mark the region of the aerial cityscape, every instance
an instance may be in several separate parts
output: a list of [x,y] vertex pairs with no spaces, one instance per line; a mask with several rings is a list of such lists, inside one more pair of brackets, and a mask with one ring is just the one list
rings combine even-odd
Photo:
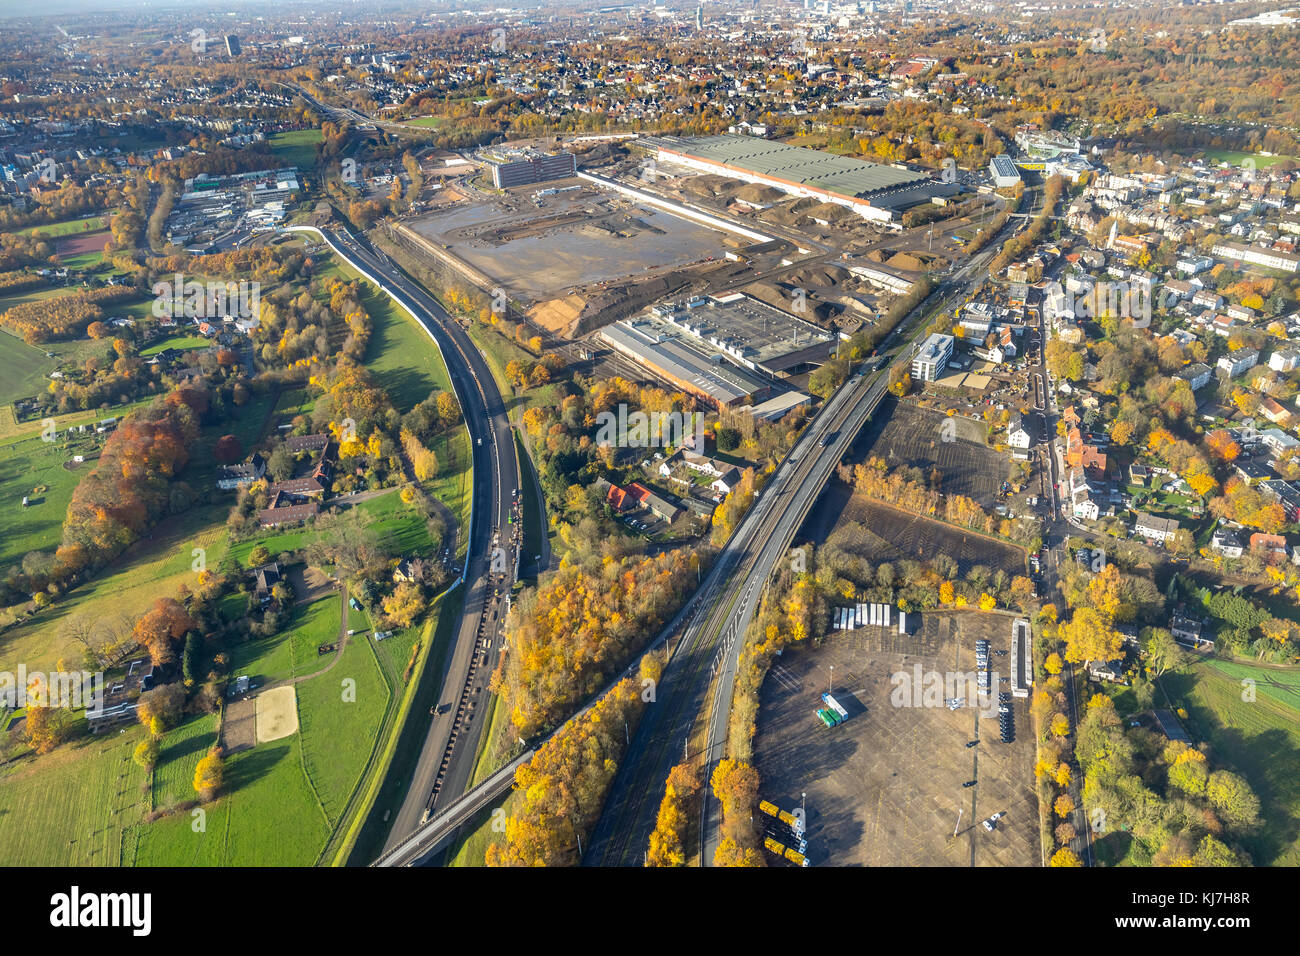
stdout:
[[1271,2],[824,0],[433,2],[58,0],[0,6],[0,860],[20,867],[514,867],[1268,868],[1300,866],[1300,8]]

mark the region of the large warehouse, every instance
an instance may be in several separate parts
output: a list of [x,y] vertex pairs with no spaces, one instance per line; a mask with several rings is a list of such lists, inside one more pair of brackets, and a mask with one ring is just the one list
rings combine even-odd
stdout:
[[905,168],[882,165],[748,136],[728,134],[704,137],[648,137],[640,141],[643,146],[654,151],[658,163],[682,165],[703,172],[770,186],[789,194],[831,202],[850,208],[866,219],[885,221],[893,219],[897,211],[940,195],[953,194],[958,187]]

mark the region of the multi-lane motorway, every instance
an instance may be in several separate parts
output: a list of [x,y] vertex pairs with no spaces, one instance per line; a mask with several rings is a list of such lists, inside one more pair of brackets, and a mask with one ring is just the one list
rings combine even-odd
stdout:
[[[617,776],[584,861],[588,865],[641,866],[670,768],[690,755],[688,739],[695,719],[709,702],[704,780],[703,861],[710,863],[718,841],[719,810],[707,784],[714,768],[724,754],[735,678],[744,633],[778,564],[788,554],[789,544],[827,480],[885,394],[888,376],[885,371],[853,378],[822,409],[771,478],[733,536],[692,605],[700,607],[669,662],[660,685]],[[948,307],[981,286],[1002,239],[1023,226],[1012,219],[985,249],[945,280],[882,344],[882,350],[897,338],[908,339],[893,357],[896,363],[910,363],[919,319]],[[707,699],[710,684],[715,688],[711,702]]]
[[[722,753],[742,635],[776,566],[824,484],[886,392],[886,372],[854,376],[820,411],[759,495],[695,596],[652,646],[678,637],[656,693],[656,703],[648,708],[617,777],[584,861],[596,865],[641,865],[667,772],[688,753],[690,728],[703,710],[710,686],[714,687],[713,705],[709,710],[706,751],[709,773]],[[409,865],[425,858],[476,811],[509,788],[511,772],[504,770],[462,797],[479,728],[443,773],[445,801],[433,805],[421,796],[430,792],[451,734],[435,721],[408,797],[393,827],[381,864]],[[428,315],[442,317],[443,331],[466,340],[459,350],[475,376],[489,383],[480,355],[431,298],[378,254],[349,238],[355,246],[347,248],[392,284],[399,302],[409,298]],[[996,241],[947,278],[882,345],[907,337],[926,312],[948,307],[981,283],[997,246]],[[493,391],[480,410],[466,412],[467,420],[482,414],[498,434],[493,446],[500,450],[509,434],[499,396]],[[472,652],[478,622],[467,612],[445,688],[466,687],[453,678],[460,672],[461,656]],[[705,828],[706,862],[716,844],[717,808],[706,803]],[[511,491],[497,491],[495,516],[500,526]],[[895,356],[895,361],[910,362],[912,351],[910,340]],[[470,597],[467,609],[481,608],[482,595]],[[517,486],[512,454],[508,489]],[[1013,219],[1003,228],[1004,235],[1023,226]],[[470,554],[484,555],[476,533]],[[476,515],[480,489],[476,471]]]
[[[505,607],[516,559],[513,534],[521,525],[508,520],[520,485],[514,438],[503,402],[487,364],[465,331],[426,290],[406,276],[384,253],[344,229],[317,230],[337,253],[359,270],[380,282],[384,291],[411,314],[436,342],[448,369],[469,430],[473,460],[472,514],[462,581],[462,612],[455,628],[455,642],[446,661],[434,714],[411,714],[411,718],[431,721],[412,778],[402,786],[402,803],[393,814],[386,850],[416,831],[426,813],[461,795],[467,788],[490,697],[486,687],[494,655],[499,652]],[[492,574],[492,567],[508,570]]]

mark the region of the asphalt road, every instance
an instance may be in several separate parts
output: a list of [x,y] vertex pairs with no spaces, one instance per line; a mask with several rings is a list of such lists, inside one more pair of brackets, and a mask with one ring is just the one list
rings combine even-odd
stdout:
[[[402,803],[394,815],[385,851],[416,830],[426,811],[466,792],[491,695],[486,688],[494,654],[499,650],[507,600],[516,562],[516,534],[522,530],[521,522],[508,522],[520,483],[514,440],[503,402],[487,364],[462,327],[446,313],[438,301],[366,240],[340,229],[323,231],[333,245],[355,266],[380,279],[391,296],[408,309],[437,342],[447,367],[470,434],[473,463],[472,508],[460,619],[455,626],[455,643],[445,663],[435,715],[414,713],[410,719],[430,722],[413,778],[405,785]],[[505,574],[490,574],[494,559]]]
[[[787,555],[791,540],[831,473],[887,390],[887,372],[853,379],[836,393],[803,434],[732,537],[693,604],[707,611],[693,618],[668,665],[656,694],[656,704],[649,708],[614,783],[584,861],[586,865],[641,866],[669,770],[686,757],[691,726],[704,707],[710,682],[718,677],[707,726],[703,819],[703,861],[708,866],[717,847],[720,811],[707,783],[724,750],[741,640],[779,561]],[[881,344],[884,350],[914,331],[914,323],[937,305],[946,309],[981,286],[1003,239],[1023,228],[1024,221],[1011,220],[987,247],[951,275]],[[906,344],[893,361],[909,362],[914,350]]]

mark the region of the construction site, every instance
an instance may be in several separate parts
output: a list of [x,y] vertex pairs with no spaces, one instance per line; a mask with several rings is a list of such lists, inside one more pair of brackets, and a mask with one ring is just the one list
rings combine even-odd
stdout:
[[[495,298],[504,293],[511,319],[526,321],[545,337],[596,344],[584,354],[595,361],[617,355],[668,382],[680,379],[711,403],[730,406],[779,396],[833,356],[840,341],[875,325],[923,275],[949,268],[957,248],[901,227],[896,218],[866,219],[834,197],[802,195],[739,175],[657,162],[648,146],[627,138],[577,138],[569,142],[533,140],[481,151],[443,178],[435,200],[393,230],[395,238],[443,275],[467,281]],[[805,172],[829,171],[831,186],[858,189],[865,196],[932,191],[932,181],[904,170],[843,161],[811,151],[770,147],[770,164],[797,158]],[[736,381],[702,367],[737,370]],[[670,360],[650,361],[666,349],[676,350]]]

